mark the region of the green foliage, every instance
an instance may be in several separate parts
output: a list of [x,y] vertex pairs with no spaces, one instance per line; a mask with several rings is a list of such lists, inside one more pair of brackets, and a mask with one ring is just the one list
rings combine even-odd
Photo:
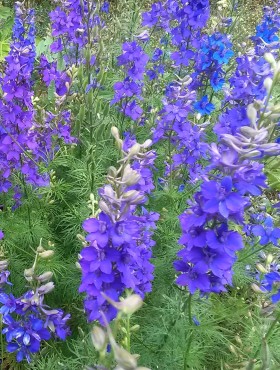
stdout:
[[[101,68],[98,78],[104,89],[85,94],[85,89],[88,84],[87,71],[84,65],[73,66],[69,73],[75,74],[78,82],[75,86],[76,93],[69,97],[65,105],[71,110],[74,118],[73,132],[79,139],[78,144],[70,148],[62,147],[51,164],[51,186],[37,191],[26,187],[22,206],[11,212],[11,200],[8,195],[1,198],[4,212],[0,212],[0,223],[5,232],[5,240],[2,247],[10,262],[12,289],[15,295],[24,293],[26,283],[23,277],[23,270],[29,267],[41,238],[44,245],[51,244],[56,256],[41,268],[53,271],[56,288],[49,296],[47,303],[53,307],[60,307],[71,314],[72,337],[64,343],[51,342],[45,345],[42,353],[36,357],[31,365],[17,365],[9,354],[4,362],[7,369],[56,370],[80,370],[98,361],[89,336],[91,325],[87,324],[83,307],[83,296],[79,294],[80,272],[76,265],[78,255],[83,245],[77,234],[82,234],[82,221],[91,215],[87,203],[91,192],[97,197],[98,190],[106,180],[107,168],[118,161],[118,152],[110,135],[110,129],[114,124],[123,132],[129,129],[136,133],[140,141],[150,137],[150,132],[161,106],[161,96],[157,91],[177,76],[170,71],[164,78],[147,87],[145,93],[149,105],[155,107],[145,127],[138,127],[122,117],[109,103],[112,98],[112,85],[124,76],[116,68],[115,56],[119,54],[121,43],[139,32],[138,28],[140,12],[147,5],[135,0],[123,0],[112,5],[113,10],[108,20],[109,28],[102,32],[102,45],[95,46]],[[252,361],[256,361],[256,369],[280,369],[280,344],[276,328],[270,337],[263,339],[272,321],[272,317],[266,314],[264,304],[250,286],[253,278],[248,271],[254,271],[257,258],[254,247],[249,246],[239,254],[240,259],[235,268],[234,283],[227,293],[205,299],[195,294],[191,302],[187,291],[179,288],[174,283],[176,276],[172,264],[180,247],[178,243],[180,232],[178,216],[186,207],[186,201],[190,199],[196,189],[188,184],[181,194],[177,190],[181,180],[173,176],[168,179],[170,187],[162,190],[158,185],[147,206],[161,215],[155,237],[157,243],[154,249],[155,278],[152,292],[147,297],[143,308],[132,318],[132,324],[140,324],[140,329],[132,334],[132,352],[141,354],[140,363],[154,370],[203,370],[250,369]],[[10,9],[0,6],[0,61],[8,52],[12,21]],[[40,37],[37,41],[37,57],[44,54],[50,57],[49,49],[52,39],[50,35],[44,36],[49,25],[40,20]],[[276,159],[266,163],[266,170],[271,187],[279,192],[280,176],[280,161]],[[173,153],[167,144],[157,147],[158,157],[155,174],[155,183],[164,171],[164,161],[169,161]],[[42,91],[38,115],[46,106],[55,111],[55,90],[53,82],[46,91]],[[206,133],[209,141],[216,140],[210,126]],[[42,15],[46,13],[50,6],[45,1],[40,9]],[[236,30],[237,41],[244,36]],[[62,55],[57,58],[62,69]],[[276,194],[270,193],[267,197],[276,198]],[[151,52],[152,47],[147,47],[147,53]],[[194,318],[201,324],[196,326]]]
[[12,14],[11,9],[0,4],[0,63],[4,58],[7,54],[8,54],[10,46],[10,40],[12,24],[13,24],[12,18]]

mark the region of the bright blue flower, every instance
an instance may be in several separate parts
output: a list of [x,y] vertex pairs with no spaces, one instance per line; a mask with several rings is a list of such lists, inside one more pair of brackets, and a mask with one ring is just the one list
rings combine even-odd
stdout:
[[196,111],[197,111],[202,115],[208,115],[212,113],[215,109],[215,108],[214,104],[210,103],[208,99],[208,96],[203,96],[201,100],[195,103],[194,102],[194,107]]

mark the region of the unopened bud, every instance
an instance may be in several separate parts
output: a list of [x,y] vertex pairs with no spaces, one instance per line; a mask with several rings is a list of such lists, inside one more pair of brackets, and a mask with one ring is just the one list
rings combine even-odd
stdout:
[[122,368],[126,370],[131,369],[135,369],[137,366],[137,362],[136,358],[127,351],[124,349],[115,344],[113,347],[114,355],[114,357],[118,365]]
[[108,168],[108,176],[115,178],[117,175],[117,169],[115,167],[111,166]]
[[247,110],[247,115],[249,119],[251,122],[251,123],[255,124],[256,123],[257,115],[257,111],[254,107],[253,104],[249,104]]
[[136,324],[137,325],[132,326],[130,330],[132,331],[130,332],[137,331],[140,329],[140,325]]
[[119,131],[117,127],[113,126],[111,129],[111,133],[112,135],[116,140],[119,139]]
[[242,345],[242,341],[239,335],[236,335],[235,338],[236,342]]
[[103,329],[97,326],[96,326],[92,329],[91,334],[91,336],[92,342],[95,348],[98,352],[103,350],[105,347],[107,343],[107,338],[106,334]]
[[264,274],[268,272],[264,266],[262,264],[258,263],[256,265],[257,270],[262,273],[264,273]]
[[113,306],[124,313],[124,314],[131,315],[142,307],[143,303],[143,302],[142,298],[138,295],[137,294],[133,294],[119,302],[114,301],[104,293],[101,293],[107,300]]
[[141,148],[140,144],[137,143],[135,144],[130,148],[129,152],[128,157],[133,157],[139,153],[141,149]]
[[251,285],[252,290],[256,293],[260,293],[263,294],[266,293],[262,290],[261,289],[257,284],[253,283]]
[[90,200],[91,202],[95,202],[95,198],[93,193],[91,193],[90,196]]
[[31,281],[33,277],[34,273],[34,268],[32,267],[33,268],[25,269],[24,272],[24,276],[27,281]]
[[45,250],[41,245],[37,247],[37,252],[40,253],[44,252]]
[[137,195],[138,197],[139,192],[136,190],[130,190],[126,192],[122,195],[123,200],[124,199],[132,199],[136,197]]
[[264,80],[264,84],[263,82],[265,88],[268,93],[270,92],[273,82],[274,81],[270,78],[268,77]]
[[41,282],[46,282],[50,280],[52,278],[53,274],[53,273],[49,271],[47,272],[46,272],[38,276],[36,279],[37,280]]
[[84,236],[80,234],[77,234],[77,237],[80,241],[84,242],[85,240]]
[[276,63],[275,59],[272,53],[265,53],[264,56],[265,60],[269,63],[270,63],[272,67],[275,67]]
[[46,284],[41,286],[41,287],[38,288],[38,293],[41,294],[46,294],[52,291],[54,288],[55,287],[53,282],[50,282]]
[[274,258],[274,257],[270,252],[267,256],[266,261],[267,265],[269,265],[273,262]]
[[236,350],[233,345],[229,345],[229,348],[230,352],[231,352],[235,355],[237,356],[238,355],[236,351]]
[[8,265],[8,261],[6,260],[2,260],[4,261],[0,261],[0,271],[2,271],[6,269],[7,269]]
[[47,259],[52,257],[54,255],[54,251],[52,250],[46,250],[46,251],[39,253],[39,257],[43,259]]

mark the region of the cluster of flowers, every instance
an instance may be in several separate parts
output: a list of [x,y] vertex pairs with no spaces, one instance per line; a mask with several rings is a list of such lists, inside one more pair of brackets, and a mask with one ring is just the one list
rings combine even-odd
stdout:
[[143,111],[138,103],[141,97],[144,75],[146,65],[149,59],[148,55],[143,51],[142,47],[138,45],[136,41],[131,42],[124,42],[122,49],[123,53],[117,58],[119,66],[124,66],[126,76],[123,81],[115,83],[114,86],[115,95],[111,103],[113,104],[121,102],[121,112],[125,115],[136,121],[141,117]]
[[[276,125],[272,118],[265,117],[277,109],[266,104],[271,94],[272,79],[268,78],[264,82],[267,90],[267,96],[256,104],[258,111],[252,103],[248,107],[247,114],[250,125],[241,127],[235,135],[227,134],[220,135],[224,145],[219,147],[215,144],[210,145],[211,163],[209,169],[208,179],[204,180],[201,186],[201,190],[195,194],[193,204],[180,218],[183,235],[179,242],[186,247],[177,254],[182,260],[175,262],[175,268],[183,273],[177,278],[177,283],[181,285],[188,285],[192,294],[198,289],[203,293],[226,291],[225,285],[232,283],[232,268],[235,261],[235,252],[243,247],[242,237],[236,232],[228,230],[231,222],[239,224],[244,224],[244,211],[250,204],[249,196],[258,196],[266,186],[263,166],[255,160],[268,156],[279,155],[280,151],[280,145],[273,142],[270,129]],[[266,57],[270,62],[274,73],[274,82],[279,79],[279,68],[271,54]],[[258,229],[256,235],[262,231]],[[213,180],[209,180],[212,176]]]
[[19,298],[15,298],[12,294],[8,294],[3,291],[6,284],[11,285],[8,281],[9,272],[7,269],[9,263],[5,260],[0,261],[0,311],[3,328],[2,333],[5,335],[7,343],[7,352],[15,352],[17,361],[19,362],[25,359],[30,363],[32,354],[39,352],[42,340],[50,340],[53,334],[57,339],[65,340],[70,333],[67,322],[70,318],[69,314],[65,315],[62,309],[50,309],[44,302],[45,295],[54,289],[54,284],[50,281],[52,277],[52,272],[47,272],[37,275],[35,271],[38,260],[51,258],[53,250],[46,250],[40,245],[37,249],[35,260],[32,268],[25,270],[24,274],[26,279],[32,288]]
[[99,194],[101,198],[99,205],[101,212],[94,212],[92,217],[84,221],[83,228],[87,233],[85,247],[81,252],[79,263],[82,271],[82,279],[80,291],[87,294],[84,305],[90,321],[97,320],[103,323],[103,313],[109,322],[116,316],[117,310],[105,300],[104,294],[114,300],[118,300],[126,289],[131,289],[142,297],[151,290],[151,282],[154,268],[150,261],[152,255],[151,248],[154,244],[152,237],[155,224],[159,217],[157,213],[149,212],[142,206],[142,212],[139,213],[137,206],[145,204],[146,196],[153,188],[151,168],[155,159],[155,152],[145,150],[152,144],[149,140],[141,145],[128,135],[125,140],[121,140],[117,129],[113,127],[112,132],[123,155],[118,169],[110,167],[108,177],[109,184],[100,189]]
[[194,83],[193,88],[204,87],[204,90],[207,89],[210,79],[210,84],[214,91],[215,92],[221,90],[225,82],[224,77],[226,72],[223,70],[223,66],[228,64],[231,58],[234,54],[232,48],[232,44],[229,40],[228,36],[217,32],[210,36],[206,35],[202,37],[200,46],[195,59],[195,70],[192,76]]
[[[76,63],[77,63],[79,51],[85,45],[91,42],[91,33],[93,28],[102,24],[100,17],[96,14],[97,6],[94,1],[82,0],[62,0],[62,7],[58,7],[50,13],[50,17],[52,24],[52,36],[56,38],[51,47],[51,51],[55,53],[67,50],[68,55],[69,54],[73,53],[72,57],[73,57]],[[108,11],[108,5],[104,5],[104,11]],[[68,48],[65,48],[66,44]]]
[[[33,72],[36,53],[35,44],[34,11],[30,9],[27,13],[21,3],[16,3],[16,10],[12,44],[10,52],[6,59],[6,67],[5,72],[0,81],[3,95],[0,101],[0,156],[1,160],[0,171],[1,192],[7,192],[13,185],[13,175],[18,172],[23,181],[37,187],[49,185],[49,176],[41,171],[41,167],[45,168],[54,154],[58,149],[57,141],[72,144],[75,140],[70,133],[70,117],[68,112],[59,111],[54,124],[53,116],[47,112],[48,118],[40,117],[44,122],[36,122],[35,100],[33,90]],[[70,79],[67,74],[53,72],[52,66],[47,66],[45,70],[44,78],[47,84],[54,79],[57,93],[62,102],[69,88]],[[20,201],[20,189],[14,185],[14,197],[18,205]],[[57,108],[62,104],[57,101]]]
[[39,169],[36,163],[36,153],[38,146],[36,139],[32,133],[34,119],[32,81],[32,74],[34,66],[35,56],[35,38],[34,15],[33,10],[29,10],[26,14],[21,4],[16,2],[16,12],[10,53],[6,58],[6,67],[4,75],[1,78],[0,83],[3,95],[0,101],[0,155],[1,161],[0,170],[1,176],[0,180],[2,192],[7,192],[12,186],[12,175],[18,170],[29,184],[40,186],[47,184],[48,180],[46,176],[39,174]]
[[204,132],[205,126],[201,125],[195,125],[187,119],[189,115],[193,110],[193,105],[196,100],[196,91],[188,91],[188,85],[192,82],[191,78],[186,78],[180,82],[170,84],[166,90],[166,98],[163,102],[163,108],[159,113],[159,118],[156,126],[153,132],[153,140],[155,143],[161,140],[168,140],[176,150],[176,153],[172,155],[172,158],[168,158],[169,162],[166,165],[166,175],[171,173],[176,170],[186,166],[186,164],[190,166],[189,171],[189,175],[192,180],[195,179],[200,170],[197,161],[206,156],[207,146],[204,141]]
[[[236,70],[229,80],[231,88],[227,93],[225,100],[225,105],[230,105],[220,117],[217,123],[214,127],[214,131],[218,137],[223,134],[234,134],[243,126],[249,125],[249,121],[247,116],[245,107],[256,99],[262,100],[266,94],[266,90],[264,84],[265,79],[271,75],[271,69],[269,63],[264,59],[264,54],[268,52],[275,53],[278,51],[280,46],[277,34],[280,28],[280,13],[275,9],[266,7],[264,17],[261,26],[257,26],[256,36],[252,37],[254,44],[254,49],[250,49],[246,54],[236,57]],[[268,28],[270,37],[267,37]],[[271,27],[272,19],[274,27]]]

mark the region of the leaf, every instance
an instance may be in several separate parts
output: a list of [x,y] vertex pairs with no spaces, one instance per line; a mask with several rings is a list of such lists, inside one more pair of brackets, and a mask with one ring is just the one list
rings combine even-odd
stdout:
[[48,98],[50,101],[54,101],[55,99],[55,84],[54,80],[52,80],[48,88]]
[[8,19],[11,15],[12,17],[12,12],[10,8],[8,7],[7,7],[0,5],[0,19]]

